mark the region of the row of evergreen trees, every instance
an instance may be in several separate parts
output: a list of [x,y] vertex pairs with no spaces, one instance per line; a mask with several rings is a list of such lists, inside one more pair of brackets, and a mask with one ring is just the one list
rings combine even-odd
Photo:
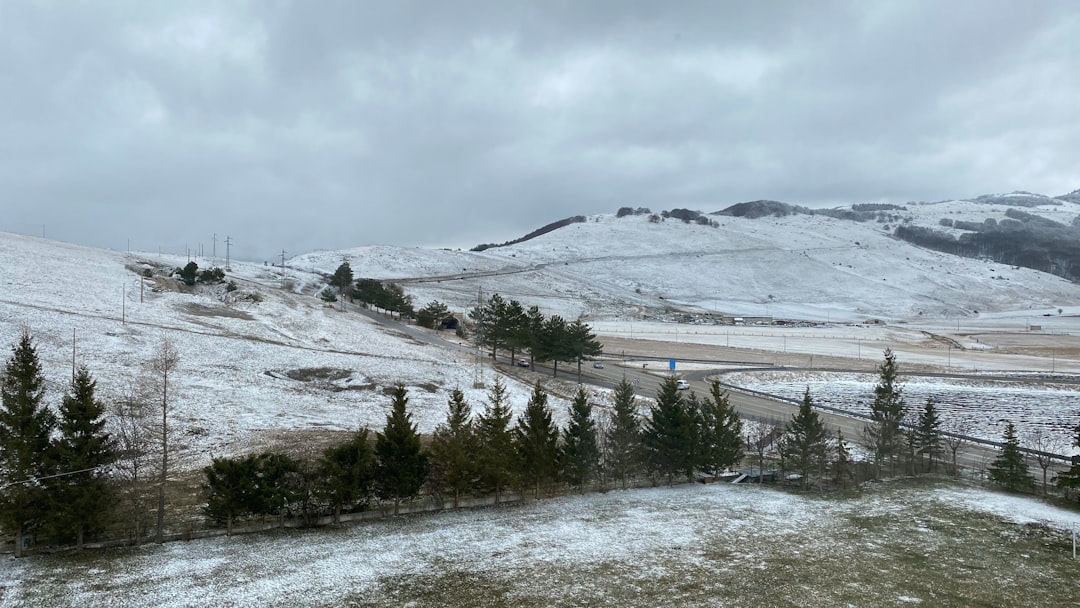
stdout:
[[[787,422],[743,438],[743,424],[718,381],[712,382],[705,398],[678,389],[674,378],[665,378],[645,416],[630,383],[624,380],[614,388],[612,406],[606,415],[596,416],[589,394],[580,386],[570,405],[565,429],[554,426],[547,394],[537,382],[522,414],[514,422],[504,385],[498,379],[488,393],[486,407],[476,415],[459,389],[449,395],[446,419],[425,443],[408,413],[408,394],[402,384],[393,388],[391,409],[382,432],[359,431],[343,443],[326,448],[313,463],[274,453],[215,459],[205,470],[207,493],[206,514],[230,527],[234,519],[251,515],[300,515],[307,517],[365,508],[374,498],[398,505],[424,492],[448,499],[495,494],[496,500],[509,489],[530,490],[536,495],[559,485],[571,488],[626,486],[636,479],[673,482],[699,472],[716,473],[741,464],[747,449],[754,450],[763,470],[765,446],[771,444],[780,458],[781,470],[798,473],[805,487],[815,478],[846,486],[852,479],[852,460],[842,436],[832,442],[807,390],[797,413]],[[0,375],[0,526],[15,537],[15,555],[21,554],[23,537],[43,533],[58,543],[77,543],[105,528],[116,514],[110,503],[116,498],[122,469],[146,450],[106,431],[104,404],[95,397],[96,383],[85,368],[74,370],[70,390],[54,413],[44,402],[44,380],[31,337],[24,333]],[[897,380],[895,357],[887,350],[866,435],[879,471],[904,456],[910,471],[931,470],[941,453],[943,439],[933,401],[928,400],[915,425],[899,423],[908,414]],[[1007,427],[1002,452],[990,467],[990,480],[1012,490],[1029,492],[1033,483],[1013,425]],[[1055,480],[1067,492],[1080,490],[1079,464]],[[155,366],[175,367],[175,355],[166,349]],[[163,438],[167,397],[164,388],[161,393]],[[162,441],[162,478],[168,450]],[[159,541],[163,505],[159,503]],[[1080,426],[1075,443],[1080,448]]]
[[611,483],[623,486],[642,476],[669,481],[689,477],[697,470],[720,471],[738,464],[743,458],[742,422],[716,381],[703,401],[678,391],[674,379],[664,381],[648,416],[642,417],[632,385],[625,381],[617,385],[610,414],[598,421],[589,394],[580,386],[569,407],[567,427],[560,429],[554,425],[547,393],[538,382],[520,416],[514,422],[505,385],[498,379],[489,391],[485,409],[476,415],[460,390],[450,393],[445,421],[438,426],[425,449],[408,412],[407,390],[399,384],[392,393],[392,407],[383,430],[373,436],[364,428],[343,443],[326,448],[315,463],[301,463],[279,453],[216,459],[205,469],[208,498],[206,514],[230,528],[235,517],[300,512],[306,517],[332,512],[337,520],[341,512],[365,508],[374,499],[393,502],[395,507],[423,492],[452,500],[456,506],[462,497],[494,494],[496,503],[507,490],[531,491],[535,497],[559,484],[576,489]]
[[[516,299],[507,300],[497,293],[467,314],[473,322],[476,342],[494,357],[501,351],[507,353],[513,362],[518,354],[528,352],[531,366],[537,362],[553,362],[553,376],[560,362],[577,364],[579,375],[582,360],[602,354],[602,346],[589,326],[580,320],[569,322],[558,314],[549,318],[542,314],[537,306],[526,308]],[[414,309],[411,296],[406,295],[399,284],[367,278],[354,279],[351,267],[347,261],[341,264],[330,278],[330,285],[319,296],[328,303],[346,296],[367,305],[409,318],[415,318],[420,326],[435,328],[450,316],[449,308],[437,301],[431,302],[418,311]]]
[[553,375],[557,373],[559,362],[576,363],[580,375],[582,360],[602,354],[602,344],[598,342],[589,325],[579,320],[570,323],[557,314],[547,319],[535,305],[526,309],[517,299],[506,300],[496,292],[486,302],[468,313],[475,325],[475,338],[478,344],[487,349],[493,358],[501,351],[506,352],[512,361],[521,353],[528,351],[531,365],[537,361],[554,363]]

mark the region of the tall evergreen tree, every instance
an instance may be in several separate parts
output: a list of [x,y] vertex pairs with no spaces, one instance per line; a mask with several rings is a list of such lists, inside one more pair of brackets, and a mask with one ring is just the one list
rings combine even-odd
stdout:
[[105,467],[115,461],[115,443],[105,428],[105,405],[95,398],[96,383],[86,368],[79,368],[72,383],[72,392],[64,398],[60,406],[59,427],[60,434],[52,446],[52,462],[58,475],[47,483],[52,501],[53,523],[60,538],[75,538],[78,549],[82,549],[85,535],[96,533],[103,527],[110,505],[111,490]]
[[479,476],[482,487],[495,493],[495,499],[497,504],[503,491],[512,481],[516,462],[511,424],[512,412],[507,401],[506,388],[498,376],[488,394],[488,403],[478,419],[477,426]]
[[677,388],[675,378],[668,376],[661,384],[656,397],[656,405],[650,408],[650,415],[645,424],[644,435],[644,445],[647,463],[654,474],[665,477],[670,485],[676,475],[683,475],[689,478],[693,471],[694,455],[692,451],[693,423],[681,393]]
[[46,520],[46,495],[38,478],[47,475],[47,462],[51,434],[56,425],[56,418],[43,402],[45,383],[35,348],[28,333],[24,332],[6,365],[0,380],[0,473],[6,486],[0,494],[0,525],[15,537],[14,557],[21,557],[25,534],[33,531]]
[[508,302],[499,294],[495,292],[484,305],[471,311],[469,315],[476,324],[476,333],[481,345],[489,349],[489,353],[492,358],[496,357],[497,351],[506,347],[509,330],[507,319]]
[[571,324],[567,328],[569,347],[577,364],[578,377],[580,382],[582,362],[585,358],[599,356],[603,351],[603,346],[597,339],[590,326],[584,323],[580,320],[576,320]]
[[614,403],[610,414],[605,443],[607,450],[604,456],[605,464],[612,478],[619,480],[622,488],[626,489],[628,480],[639,473],[643,465],[644,459],[642,430],[633,386],[625,378],[614,388]]
[[555,315],[545,321],[537,350],[533,352],[535,358],[544,361],[551,361],[553,365],[553,376],[556,376],[559,362],[573,362],[576,356],[570,340],[569,326],[561,316]]
[[427,474],[427,454],[422,450],[419,436],[411,415],[407,410],[408,401],[407,390],[400,382],[392,390],[392,410],[386,417],[386,423],[383,431],[377,434],[375,447],[376,463],[376,482],[380,498],[393,500],[395,516],[399,511],[400,502],[416,497],[424,482]]
[[593,409],[584,387],[579,385],[578,390],[569,408],[569,418],[566,429],[564,429],[559,461],[563,479],[573,487],[581,487],[587,484],[595,474],[599,465],[600,457],[596,424],[592,416]]
[[932,473],[935,457],[942,453],[942,434],[940,428],[940,420],[932,397],[928,397],[923,410],[920,413],[914,432],[917,452],[926,455],[928,460],[926,469]]
[[319,493],[334,507],[334,523],[339,523],[342,510],[366,503],[372,492],[375,474],[375,456],[370,440],[368,429],[362,428],[347,441],[340,444],[327,447],[322,453],[318,465],[320,482]]
[[557,476],[558,437],[559,433],[553,422],[547,394],[537,380],[531,396],[517,423],[514,434],[514,440],[519,462],[522,482],[534,484],[534,496],[538,498],[542,484],[551,482]]
[[452,495],[455,508],[458,506],[461,495],[473,489],[477,483],[478,471],[477,460],[478,439],[473,421],[471,408],[460,389],[455,388],[450,394],[446,421],[435,429],[432,440],[431,449],[432,467],[438,469],[443,482]]
[[798,411],[788,423],[786,448],[795,468],[801,474],[801,485],[804,489],[808,487],[811,473],[823,471],[826,455],[826,443],[827,437],[824,425],[819,415],[813,408],[813,401],[807,386]]
[[736,465],[743,460],[742,419],[730,404],[727,392],[723,390],[719,380],[714,379],[711,383],[709,396],[704,399],[701,406],[701,458],[699,463],[702,469],[714,473],[718,473]]
[[1014,425],[1010,422],[1006,426],[1003,436],[1004,443],[1001,452],[991,465],[989,471],[991,481],[1011,491],[1018,492],[1027,492],[1032,490],[1034,486],[1034,479],[1030,474],[1028,466],[1020,449],[1019,440]]
[[529,308],[526,312],[521,331],[525,334],[524,340],[529,351],[530,355],[530,363],[533,367],[538,359],[537,354],[543,351],[543,346],[545,339],[545,333],[544,331],[547,320],[536,305]]
[[866,427],[864,432],[868,443],[874,451],[877,473],[880,478],[886,460],[890,466],[890,474],[895,474],[895,457],[903,452],[904,442],[901,424],[906,414],[906,407],[898,381],[898,372],[895,357],[890,348],[884,350],[884,362],[878,367],[879,381],[874,390],[874,398],[871,408],[872,423]]
[[505,346],[509,351],[511,362],[515,362],[519,352],[528,347],[528,326],[526,313],[521,303],[516,300],[510,300],[504,309],[504,317],[501,322],[505,335]]
[[349,289],[353,282],[354,276],[350,265],[348,261],[343,261],[335,271],[330,280],[330,284],[337,288],[339,296],[343,298],[347,296]]

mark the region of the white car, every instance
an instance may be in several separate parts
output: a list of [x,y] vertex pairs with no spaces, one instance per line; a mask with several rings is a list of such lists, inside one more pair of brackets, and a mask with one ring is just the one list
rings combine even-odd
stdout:
[[519,367],[523,367],[527,368],[531,366],[528,360],[524,359],[518,359],[515,364]]
[[676,381],[676,388],[679,390],[686,390],[690,388],[690,385],[688,381],[680,379]]

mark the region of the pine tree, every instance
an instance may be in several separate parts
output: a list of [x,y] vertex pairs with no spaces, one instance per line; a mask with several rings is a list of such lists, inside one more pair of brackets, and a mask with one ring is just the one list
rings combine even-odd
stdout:
[[584,387],[579,385],[578,390],[569,408],[569,420],[563,434],[563,443],[561,448],[559,461],[563,479],[573,487],[583,487],[594,475],[599,465],[600,457],[596,424],[592,416],[593,409]]
[[461,495],[473,489],[477,482],[478,471],[476,462],[478,442],[475,427],[471,419],[472,415],[471,408],[460,389],[454,388],[448,400],[448,409],[446,421],[435,429],[432,440],[431,450],[432,466],[439,470],[441,478],[453,496],[454,508],[458,506]]
[[517,354],[524,348],[528,347],[528,320],[523,306],[516,300],[510,300],[503,311],[503,318],[500,323],[505,336],[505,347],[509,350],[511,363],[516,361]]
[[351,267],[348,261],[343,261],[335,271],[330,280],[330,284],[337,288],[339,296],[343,299],[347,296],[348,290],[354,279]]
[[989,471],[991,481],[1011,491],[1018,492],[1027,492],[1032,490],[1034,486],[1034,478],[1030,475],[1028,466],[1020,449],[1019,441],[1014,425],[1010,422],[1006,426],[1003,436],[1004,442],[1001,452],[991,465]]
[[14,557],[21,557],[24,535],[41,525],[46,519],[44,488],[37,479],[47,474],[47,458],[50,446],[50,436],[56,425],[56,417],[43,403],[45,384],[36,350],[28,333],[24,332],[6,365],[0,380],[0,473],[6,486],[0,494],[0,525],[15,537]]
[[530,363],[533,367],[538,357],[537,355],[543,351],[543,345],[545,338],[545,328],[547,321],[545,317],[540,311],[538,307],[534,305],[529,308],[526,312],[521,331],[525,334],[524,341],[530,353]]
[[375,473],[375,455],[370,441],[368,429],[362,428],[351,439],[343,443],[326,448],[321,455],[318,468],[321,481],[319,492],[334,507],[334,524],[340,523],[340,514],[344,508],[350,508],[366,503],[371,494]]
[[479,477],[483,487],[495,493],[495,500],[497,504],[502,491],[512,482],[515,465],[515,456],[512,432],[510,428],[512,413],[507,402],[506,388],[500,378],[496,379],[488,394],[488,403],[478,419],[477,428]]
[[381,498],[392,500],[394,504],[394,514],[398,514],[400,502],[416,497],[427,476],[427,454],[421,450],[420,439],[410,413],[406,410],[408,402],[407,391],[403,384],[398,383],[392,391],[392,410],[386,417],[386,423],[383,432],[377,434],[375,448],[377,462],[376,475],[376,484]]
[[895,356],[887,347],[884,352],[884,362],[878,367],[879,381],[874,390],[875,397],[871,407],[871,415],[872,423],[865,428],[866,441],[874,450],[877,473],[880,478],[884,462],[888,461],[890,465],[890,473],[895,475],[895,458],[902,451],[904,438],[902,432],[901,424],[906,413],[906,407],[898,382],[898,374]]
[[701,457],[700,464],[703,469],[715,474],[737,465],[743,460],[742,419],[730,404],[729,399],[719,380],[714,379],[710,385],[710,396],[704,399],[701,406]]
[[628,480],[639,473],[644,461],[642,429],[633,387],[625,378],[614,389],[614,403],[609,419],[609,424],[606,435],[606,446],[605,463],[612,478],[619,480],[622,488],[626,489]]
[[940,428],[940,420],[932,397],[928,397],[923,410],[920,414],[914,433],[917,450],[919,454],[926,454],[928,458],[927,469],[932,473],[935,456],[942,454],[942,436]]
[[590,326],[578,320],[568,326],[567,331],[568,345],[577,364],[577,370],[579,382],[581,377],[581,367],[584,359],[602,354],[603,346],[597,339]]
[[571,341],[568,324],[561,316],[556,315],[547,319],[544,323],[538,348],[532,352],[535,358],[544,361],[551,361],[553,365],[553,376],[556,376],[559,362],[573,362],[576,356]]
[[301,463],[287,454],[276,452],[265,452],[256,456],[256,490],[252,512],[259,515],[278,515],[283,521],[284,515],[291,505],[301,498],[301,491],[299,479],[301,472]]
[[79,368],[72,383],[72,393],[64,398],[60,407],[59,426],[60,436],[53,442],[52,459],[56,471],[64,474],[54,478],[47,484],[53,505],[53,522],[57,535],[62,538],[74,536],[78,549],[82,549],[85,535],[98,532],[104,525],[110,505],[111,488],[104,468],[115,460],[115,443],[105,428],[105,405],[95,398],[96,383],[86,368]]
[[558,439],[558,430],[552,422],[552,415],[547,403],[548,396],[537,380],[529,401],[519,419],[514,433],[514,441],[520,467],[522,482],[534,484],[534,496],[538,498],[541,485],[554,479],[557,473]]
[[226,525],[226,534],[231,537],[234,519],[251,513],[257,492],[256,481],[256,460],[252,455],[239,458],[213,458],[212,463],[204,468],[205,481],[204,488],[207,493],[207,502],[203,509],[204,513],[212,520]]
[[793,462],[795,469],[801,476],[801,485],[804,490],[808,487],[811,473],[823,469],[827,450],[826,442],[827,438],[824,424],[817,412],[813,410],[813,401],[807,386],[798,411],[788,425],[786,448]]
[[675,475],[684,475],[688,478],[693,473],[692,432],[692,421],[681,393],[677,388],[675,378],[669,376],[663,380],[657,394],[656,403],[650,410],[650,416],[646,422],[643,436],[647,462],[652,472],[666,478],[670,486]]

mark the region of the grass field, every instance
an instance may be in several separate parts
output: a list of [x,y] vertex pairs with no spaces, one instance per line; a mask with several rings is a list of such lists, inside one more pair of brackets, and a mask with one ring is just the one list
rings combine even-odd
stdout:
[[6,561],[0,569],[0,606],[143,606],[159,608],[178,606],[737,606],[1080,606],[1080,562],[1073,561],[1069,528],[1080,514],[1047,506],[1038,501],[938,482],[900,481],[845,495],[802,495],[768,487],[720,485],[644,489],[550,499],[523,505],[397,518],[332,529],[291,531],[62,556],[42,556]]

